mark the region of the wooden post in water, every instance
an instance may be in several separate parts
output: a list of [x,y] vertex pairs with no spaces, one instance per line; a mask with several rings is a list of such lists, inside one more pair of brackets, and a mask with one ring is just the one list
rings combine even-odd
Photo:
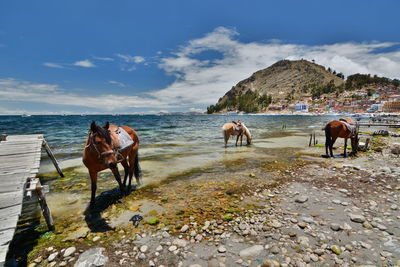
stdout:
[[43,139],[43,143],[42,145],[45,149],[48,155],[52,161],[57,171],[60,175],[62,177],[64,177],[64,175],[62,171],[59,166],[59,165],[50,148],[48,145],[48,144],[45,139]]
[[55,229],[53,220],[50,209],[49,208],[47,204],[43,190],[43,186],[40,185],[40,181],[36,189],[36,191],[39,201],[43,215],[44,216],[49,230],[52,231]]
[[313,145],[315,146],[316,145],[316,141],[315,132],[313,132]]
[[36,194],[39,203],[44,217],[49,230],[52,231],[55,229],[54,224],[53,218],[52,217],[51,212],[47,204],[45,197],[44,186],[41,185],[40,180],[41,179],[34,177],[36,178],[31,178],[28,180],[28,184],[25,190],[26,192],[26,197],[29,199],[33,198],[32,197],[32,193]]

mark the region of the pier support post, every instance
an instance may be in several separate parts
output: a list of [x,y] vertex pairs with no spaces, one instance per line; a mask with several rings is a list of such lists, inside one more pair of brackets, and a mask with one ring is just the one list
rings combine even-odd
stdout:
[[45,139],[43,139],[43,141],[42,145],[45,149],[48,155],[52,161],[57,171],[60,175],[62,177],[64,177],[64,175],[56,159],[47,143]]
[[49,230],[52,231],[55,229],[53,220],[50,209],[49,208],[47,204],[43,190],[43,188],[39,183],[36,189],[36,192],[38,197],[42,212]]

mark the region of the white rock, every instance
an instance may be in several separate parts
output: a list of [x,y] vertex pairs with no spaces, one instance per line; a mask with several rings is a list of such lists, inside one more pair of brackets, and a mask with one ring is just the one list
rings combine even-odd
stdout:
[[308,196],[304,195],[302,195],[298,196],[295,200],[295,202],[299,203],[303,203],[307,201],[308,201]]
[[366,220],[364,216],[363,215],[351,214],[351,213],[349,214],[351,221],[359,223],[363,223]]
[[147,252],[148,248],[148,246],[144,245],[143,244],[140,248],[140,251],[143,253]]
[[163,248],[160,244],[156,249],[157,253],[158,252],[163,250]]
[[185,247],[187,245],[187,241],[183,240],[184,239],[180,239],[176,238],[178,239],[174,239],[172,243],[172,244],[177,246],[180,247]]
[[59,253],[57,252],[53,252],[55,253],[50,254],[48,258],[48,261],[51,262],[56,258]]
[[171,246],[167,249],[171,252],[175,251],[176,249],[177,251],[177,246],[173,245]]
[[219,246],[218,248],[218,252],[223,253],[227,252],[226,251],[226,248],[223,246]]
[[74,252],[75,254],[76,248],[74,247],[70,247],[68,248],[64,251],[64,255],[62,256],[67,257],[73,254]]
[[180,233],[181,231],[182,233],[187,231],[189,228],[189,226],[187,225],[186,225],[182,226],[182,228],[180,229]]

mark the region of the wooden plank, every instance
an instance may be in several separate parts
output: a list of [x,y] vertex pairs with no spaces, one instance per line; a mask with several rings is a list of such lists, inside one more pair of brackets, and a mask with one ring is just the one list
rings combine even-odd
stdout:
[[[12,192],[16,192],[20,191],[24,189],[24,185],[25,183],[23,181],[19,183],[12,182],[14,183],[1,183],[0,191],[0,195],[2,193]],[[0,214],[1,216],[1,212]]]
[[5,263],[5,259],[8,251],[8,245],[2,245],[4,246],[0,246],[0,267],[3,267]]
[[0,231],[0,246],[3,245],[9,244],[11,241],[13,237],[15,230],[15,228],[10,228],[12,229],[3,230],[5,231]]
[[17,192],[13,192],[1,193],[0,196],[0,209],[22,204],[23,192],[21,191]]
[[21,209],[17,206],[14,206],[6,208],[0,210],[2,212],[0,213],[2,216],[0,220],[3,219],[4,219],[4,217],[8,216],[12,217],[13,216],[17,216],[21,214]]
[[20,216],[16,215],[5,219],[4,220],[0,220],[0,231],[6,231],[6,230],[15,228],[17,224],[19,217]]

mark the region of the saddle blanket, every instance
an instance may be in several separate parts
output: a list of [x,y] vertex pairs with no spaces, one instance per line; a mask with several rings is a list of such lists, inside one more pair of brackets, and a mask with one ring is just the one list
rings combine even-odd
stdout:
[[355,135],[356,133],[356,126],[354,125],[352,125],[342,120],[341,121],[351,133],[351,135]]
[[130,136],[123,128],[119,127],[118,126],[118,131],[117,129],[116,133],[118,136],[118,146],[117,146],[119,151],[122,151],[126,149],[132,145],[134,144],[134,142]]

